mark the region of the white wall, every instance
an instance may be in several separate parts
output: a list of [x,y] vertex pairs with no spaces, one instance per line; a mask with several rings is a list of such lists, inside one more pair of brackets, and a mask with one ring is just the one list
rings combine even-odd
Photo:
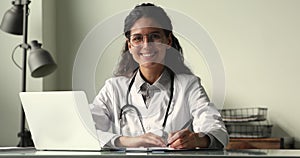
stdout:
[[[299,13],[300,1],[294,0],[229,0],[225,1],[211,0],[184,0],[153,0],[154,3],[163,7],[176,10],[192,18],[200,24],[208,31],[218,50],[224,65],[226,78],[226,90],[225,107],[242,107],[265,106],[269,108],[269,118],[274,125],[273,136],[291,136],[296,138],[297,142],[296,147],[300,147],[298,134],[300,130],[297,120],[300,119],[298,103],[300,74],[298,73],[300,65],[298,61],[300,48],[299,42],[300,34],[299,28],[300,24]],[[43,40],[48,49],[55,51],[59,68],[56,75],[46,79],[44,86],[48,89],[68,90],[72,89],[72,69],[76,53],[85,36],[100,22],[122,11],[130,9],[142,1],[136,0],[127,1],[109,0],[59,0],[55,1],[43,0]],[[18,109],[18,102],[15,98],[19,87],[19,72],[10,61],[10,50],[21,40],[1,32],[0,37],[1,43],[5,43],[1,59],[1,74],[14,76],[8,79],[3,76],[0,84],[7,93],[1,93],[0,122],[1,128],[0,145],[15,144],[15,134],[11,131],[18,131]],[[96,81],[101,83],[95,83],[96,89],[100,88],[103,83],[104,78],[108,77],[111,72],[110,66],[103,67],[101,61],[98,65],[97,70]],[[210,73],[206,65],[202,63],[200,75],[205,85],[211,96],[212,83]],[[116,39],[104,53],[119,53],[122,46],[121,40]],[[187,39],[182,39],[184,50],[189,53],[195,51]],[[6,2],[0,2],[0,16],[10,5],[10,1]],[[35,5],[41,1],[34,1],[31,6]],[[54,23],[46,25],[48,19]],[[39,11],[31,10],[32,15]],[[10,120],[8,125],[4,120]]]

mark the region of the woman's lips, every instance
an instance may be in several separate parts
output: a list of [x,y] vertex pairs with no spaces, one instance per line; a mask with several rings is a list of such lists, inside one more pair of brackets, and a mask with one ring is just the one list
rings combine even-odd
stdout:
[[155,52],[145,52],[141,53],[138,54],[140,54],[140,58],[146,62],[152,62],[154,60],[155,56],[157,53]]
[[140,53],[141,56],[146,57],[151,57],[155,55],[155,53],[153,52],[151,53]]

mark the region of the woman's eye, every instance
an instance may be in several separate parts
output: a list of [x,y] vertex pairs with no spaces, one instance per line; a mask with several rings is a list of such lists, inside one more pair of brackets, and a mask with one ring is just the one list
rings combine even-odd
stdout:
[[154,33],[150,35],[151,39],[156,40],[157,40],[161,39],[161,35],[157,33]]
[[138,36],[133,36],[132,39],[132,41],[142,41],[143,37],[141,36],[140,36],[136,35]]

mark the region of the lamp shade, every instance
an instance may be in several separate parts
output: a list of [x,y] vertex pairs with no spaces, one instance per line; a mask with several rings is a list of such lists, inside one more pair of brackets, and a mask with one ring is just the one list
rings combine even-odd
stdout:
[[23,6],[21,5],[14,5],[12,8],[7,11],[6,12],[4,15],[0,26],[1,30],[5,31],[5,32],[17,35],[22,35],[23,33]]
[[32,77],[41,77],[46,76],[53,72],[56,68],[57,66],[54,61],[50,54],[45,50],[41,48],[41,44],[36,41],[32,41],[31,44],[31,50],[28,58],[28,62]]

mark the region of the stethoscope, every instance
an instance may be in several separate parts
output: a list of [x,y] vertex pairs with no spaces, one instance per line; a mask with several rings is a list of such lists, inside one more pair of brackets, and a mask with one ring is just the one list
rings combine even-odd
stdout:
[[[136,76],[138,69],[137,69],[134,71],[135,73],[131,80],[129,84],[129,86],[127,90],[126,99],[126,103],[120,110],[120,114],[119,118],[120,122],[121,122],[124,111],[129,108],[134,109],[138,117],[140,124],[140,125],[142,129],[144,134],[146,133],[142,120],[142,116],[140,112],[136,106],[129,104],[129,102],[128,100],[130,92]],[[173,97],[174,87],[174,72],[168,68],[167,69],[169,70],[171,79],[170,92],[170,97],[167,108],[164,118],[164,120],[162,126],[162,130],[166,129],[165,128],[168,117],[168,115],[170,108]],[[120,133],[122,133],[121,130],[121,124],[120,127]]]

